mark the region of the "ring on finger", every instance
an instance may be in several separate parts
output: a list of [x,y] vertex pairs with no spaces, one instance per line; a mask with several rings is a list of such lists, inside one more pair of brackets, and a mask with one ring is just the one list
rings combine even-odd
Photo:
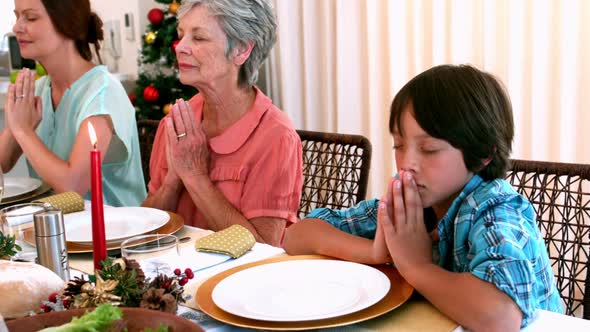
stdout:
[[25,94],[20,94],[22,95],[18,95],[14,98],[19,99],[23,99],[25,96]]
[[180,139],[186,136],[187,135],[186,132],[184,133],[180,133],[182,134],[177,135],[177,139]]

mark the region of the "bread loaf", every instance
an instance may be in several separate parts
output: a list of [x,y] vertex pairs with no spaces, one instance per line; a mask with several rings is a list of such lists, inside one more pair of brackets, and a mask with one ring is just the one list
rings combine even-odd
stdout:
[[26,316],[32,311],[38,311],[43,300],[47,300],[49,295],[54,292],[59,292],[65,287],[65,282],[52,271],[43,266],[32,263],[20,262],[15,262],[0,260],[0,314],[5,318],[16,318]]

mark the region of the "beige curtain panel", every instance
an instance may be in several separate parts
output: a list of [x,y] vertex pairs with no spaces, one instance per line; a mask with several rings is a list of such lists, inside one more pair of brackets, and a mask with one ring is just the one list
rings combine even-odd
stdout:
[[393,95],[413,76],[435,65],[446,63],[469,63],[494,74],[505,84],[513,102],[516,132],[513,150],[513,158],[590,163],[590,59],[590,1],[584,0],[279,0],[273,0],[279,23],[279,40],[270,57],[267,76],[272,98],[289,114],[298,129],[360,134],[369,138],[373,145],[373,156],[368,197],[378,197],[384,192],[386,182],[395,169],[391,139],[388,132],[388,111]]

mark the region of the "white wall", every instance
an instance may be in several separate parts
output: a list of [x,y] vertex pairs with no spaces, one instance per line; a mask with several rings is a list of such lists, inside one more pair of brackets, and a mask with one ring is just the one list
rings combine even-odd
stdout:
[[0,37],[4,36],[4,34],[12,30],[12,27],[15,21],[15,17],[13,12],[14,8],[14,0],[0,0]]
[[[126,1],[116,0],[91,0],[91,4],[93,9],[101,18],[105,24],[111,21],[119,20],[119,29],[121,44],[121,56],[116,62],[106,49],[105,45],[101,46],[104,50],[100,53],[104,63],[108,66],[110,71],[130,75],[135,79],[137,76],[137,60],[141,44],[141,39],[145,26],[140,26],[141,19],[140,16],[145,16],[145,14],[139,14],[139,3],[149,1],[141,0]],[[125,13],[130,13],[133,15],[134,37],[133,41],[127,40],[124,29]]]

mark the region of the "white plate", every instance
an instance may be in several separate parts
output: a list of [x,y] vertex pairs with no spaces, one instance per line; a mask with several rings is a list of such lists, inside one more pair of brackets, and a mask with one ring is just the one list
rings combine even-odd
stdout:
[[[140,207],[113,207],[104,209],[105,233],[107,242],[118,242],[130,237],[146,233],[157,229],[169,222],[170,216],[167,212],[156,209]],[[64,215],[64,222],[66,230],[66,241],[84,244],[92,244],[92,218],[91,209],[79,212]]]
[[386,275],[374,268],[369,266],[350,262],[333,260],[295,260],[261,265],[238,272],[224,279],[215,286],[212,293],[212,299],[217,306],[234,315],[258,320],[283,322],[315,320],[340,316],[362,310],[376,303],[386,295],[390,287],[390,282]]
[[42,181],[38,179],[26,177],[5,177],[4,180],[4,194],[3,199],[9,199],[25,194],[29,193],[37,189],[42,185]]

